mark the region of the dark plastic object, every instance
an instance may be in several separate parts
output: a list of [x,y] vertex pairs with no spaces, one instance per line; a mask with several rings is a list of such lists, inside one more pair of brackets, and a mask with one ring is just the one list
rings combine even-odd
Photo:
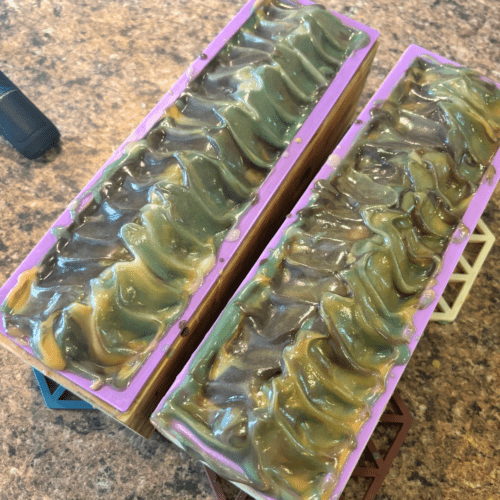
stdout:
[[4,136],[7,141],[24,156],[29,159],[35,159],[41,156],[51,148],[57,145],[61,134],[53,124],[21,91],[7,76],[0,71],[0,134]]

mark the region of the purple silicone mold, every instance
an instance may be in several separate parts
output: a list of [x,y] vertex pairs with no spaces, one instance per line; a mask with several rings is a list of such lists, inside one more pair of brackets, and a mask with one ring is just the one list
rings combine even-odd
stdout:
[[[240,219],[232,235],[238,234],[237,239],[225,240],[219,250],[217,264],[205,278],[201,287],[193,294],[187,307],[175,323],[167,330],[155,349],[141,367],[124,390],[118,390],[108,385],[96,390],[91,388],[92,381],[75,374],[63,371],[58,373],[122,412],[127,411],[148,378],[182,330],[181,324],[185,324],[196,310],[208,292],[216,282],[223,267],[231,258],[275,192],[275,187],[283,181],[357,71],[378,38],[379,32],[337,13],[333,12],[344,24],[364,32],[369,36],[369,45],[354,51],[344,64],[286,151],[279,160],[258,191],[258,203],[250,206]],[[256,1],[250,0],[212,41],[202,53],[203,57],[198,57],[103,166],[70,204],[8,280],[0,290],[0,304],[2,304],[10,291],[16,284],[21,273],[37,265],[56,242],[58,238],[51,232],[55,228],[61,226],[67,227],[72,223],[71,208],[77,206],[78,201],[83,208],[89,197],[88,192],[100,179],[106,167],[121,157],[128,143],[141,139],[161,117],[164,111],[173,104],[190,81],[194,78],[205,68],[249,17]],[[7,337],[31,355],[33,355],[31,348],[19,344],[16,339],[8,335],[3,328],[0,314],[0,334]],[[304,5],[315,4],[310,0],[298,0]]]
[[[416,57],[426,55],[432,56],[441,63],[458,64],[426,50],[416,45],[410,45],[367,105],[336,148],[291,212],[292,217],[287,219],[269,243],[267,248],[234,294],[233,299],[255,274],[262,259],[267,257],[278,245],[285,231],[296,219],[297,213],[309,203],[313,186],[317,180],[328,178],[347,152],[370,118],[370,112],[378,102],[387,98]],[[482,183],[471,201],[462,221],[469,230],[469,234],[458,242],[451,241],[444,254],[442,271],[436,277],[437,283],[433,288],[436,296],[429,306],[416,312],[413,318],[415,329],[408,346],[412,355],[420,338],[466,246],[470,236],[477,224],[500,178],[500,149],[492,162],[495,172],[494,176]],[[387,377],[386,390],[373,405],[371,416],[361,429],[357,436],[357,446],[350,454],[339,476],[339,480],[330,500],[338,500],[372,434],[408,363],[392,367]],[[198,348],[176,379],[156,409],[153,415],[160,411],[169,395],[178,388],[187,374],[192,360],[199,348]],[[257,499],[276,500],[261,494],[250,488],[244,487],[245,492]],[[226,457],[222,461],[227,465],[231,465]],[[213,327],[207,334],[200,347],[211,333]],[[496,84],[500,89],[500,84]]]

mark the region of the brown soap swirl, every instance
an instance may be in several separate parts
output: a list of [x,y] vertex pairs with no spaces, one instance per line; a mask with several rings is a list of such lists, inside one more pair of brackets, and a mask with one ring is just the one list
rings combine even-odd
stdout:
[[366,35],[346,26],[327,10],[317,5],[304,6],[294,1],[274,0],[257,9],[201,74],[189,84],[176,103],[142,140],[129,145],[123,157],[106,169],[100,181],[92,190],[93,202],[75,217],[75,221],[36,269],[23,276],[18,286],[9,296],[5,306],[5,325],[10,334],[27,338],[36,355],[50,368],[68,370],[121,388],[125,387],[169,326],[178,318],[215,263],[219,246],[255,197],[260,186],[350,54],[368,41]]
[[230,304],[190,363],[188,374],[153,418],[160,431],[228,479],[280,500],[330,498],[343,465],[356,443],[357,432],[370,415],[371,407],[385,389],[387,373],[396,364],[404,364],[410,355],[407,345],[413,332],[412,317],[417,309],[426,306],[433,297],[432,287],[446,248],[500,143],[500,91],[470,70],[439,64],[430,58],[417,58],[385,103],[372,110],[371,119],[331,177],[316,183],[311,200],[284,234],[276,250]]

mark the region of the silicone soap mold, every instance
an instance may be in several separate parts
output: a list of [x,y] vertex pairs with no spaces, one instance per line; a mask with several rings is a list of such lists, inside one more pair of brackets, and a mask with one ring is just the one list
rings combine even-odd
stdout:
[[284,223],[155,411],[152,420],[160,432],[256,499],[337,499],[393,392],[424,329],[499,178],[500,174],[500,88],[477,74],[414,45],[408,49],[291,212],[291,219]]
[[153,432],[149,416],[215,318],[349,124],[376,49],[377,32],[307,1],[276,0],[248,2],[191,66],[70,205],[0,291],[3,326],[0,342],[19,356],[68,389],[143,435]]

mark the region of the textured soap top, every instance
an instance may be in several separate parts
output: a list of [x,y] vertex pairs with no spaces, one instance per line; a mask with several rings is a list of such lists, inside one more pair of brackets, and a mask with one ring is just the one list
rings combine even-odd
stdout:
[[190,82],[177,101],[140,141],[129,144],[123,157],[108,167],[91,193],[93,201],[80,212],[74,207],[74,222],[70,228],[60,230],[59,241],[38,266],[22,274],[18,284],[4,305],[6,331],[30,343],[35,355],[51,369],[72,371],[95,380],[94,389],[105,383],[124,388],[170,325],[177,319],[216,261],[218,248],[255,197],[262,183],[352,51],[369,42],[366,35],[342,24],[334,15],[318,5],[303,6],[295,2],[276,0],[258,8],[199,76]]
[[275,251],[229,305],[191,361],[185,378],[174,386],[154,420],[163,433],[223,476],[269,497],[284,500],[330,498],[347,457],[355,447],[357,433],[369,417],[374,403],[385,390],[387,373],[396,364],[405,364],[410,356],[407,345],[414,330],[412,319],[417,309],[427,307],[434,298],[433,288],[447,243],[468,233],[461,220],[479,183],[492,177],[491,161],[500,143],[500,90],[465,68],[440,64],[429,58],[417,58],[388,98],[372,110],[371,119],[330,178],[316,182],[309,204],[299,212],[296,220],[288,227]]

